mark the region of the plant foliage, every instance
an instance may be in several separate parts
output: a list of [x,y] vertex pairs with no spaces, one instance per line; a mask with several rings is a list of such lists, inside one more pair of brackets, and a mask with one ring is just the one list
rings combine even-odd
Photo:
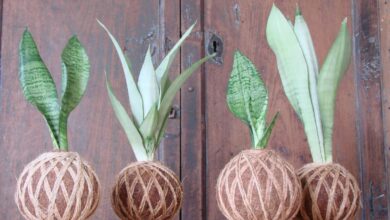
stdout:
[[316,162],[327,162],[332,161],[332,135],[336,95],[339,82],[346,71],[350,62],[351,52],[351,38],[348,31],[346,18],[342,23],[340,30],[320,70],[309,29],[298,7],[297,9],[294,26],[291,24],[277,7],[273,5],[267,22],[266,33],[268,43],[276,57],[279,72],[285,93],[291,104],[304,126],[313,159]]
[[30,32],[26,29],[22,36],[19,47],[19,78],[24,95],[28,101],[36,107],[43,115],[50,130],[50,133],[53,140],[54,147],[63,150],[68,150],[67,125],[67,120],[71,111],[78,105],[85,92],[89,76],[90,67],[88,57],[85,50],[76,36],[70,38],[61,55],[62,65],[61,102],[59,102],[57,94],[56,86],[51,75],[41,57],[35,42]]
[[125,109],[115,96],[111,88],[110,83],[107,78],[106,82],[110,100],[115,113],[127,136],[137,160],[139,161],[152,160],[163,135],[166,125],[169,113],[174,97],[180,88],[196,69],[209,59],[215,55],[210,55],[198,61],[185,70],[175,79],[171,82],[168,77],[169,69],[180,47],[184,41],[190,34],[195,25],[194,24],[185,32],[181,38],[165,57],[157,68],[154,68],[149,47],[146,53],[144,62],[141,68],[137,83],[131,73],[130,63],[124,54],[117,41],[106,27],[99,20],[98,22],[105,31],[106,31],[112,42],[120,59],[125,75],[132,116],[128,115]]

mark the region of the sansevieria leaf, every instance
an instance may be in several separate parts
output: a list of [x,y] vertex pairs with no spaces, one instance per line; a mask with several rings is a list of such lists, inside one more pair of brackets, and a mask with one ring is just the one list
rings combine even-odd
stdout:
[[106,31],[110,38],[116,50],[123,68],[127,86],[130,105],[133,117],[134,117],[138,126],[142,123],[144,115],[143,104],[142,98],[134,79],[127,61],[127,59],[122,50],[118,42],[117,41],[107,28],[98,19],[97,21],[102,28]]
[[148,114],[145,118],[143,122],[140,127],[140,132],[144,139],[148,137],[153,137],[153,139],[155,139],[154,134],[155,129],[158,122],[158,116],[157,103],[155,103],[151,108]]
[[143,115],[144,119],[151,109],[155,104],[158,104],[160,91],[155,71],[153,65],[152,58],[150,52],[150,47],[149,47],[146,54],[144,62],[141,68],[138,80],[138,87],[142,97],[144,110],[144,117]]
[[161,94],[160,98],[162,99],[163,93],[165,92],[165,88],[167,88],[168,72],[171,65],[180,47],[187,37],[189,36],[196,24],[196,21],[194,24],[190,26],[180,39],[169,52],[164,58],[156,70],[157,78],[158,81],[161,86]]
[[160,105],[159,112],[159,121],[156,129],[160,131],[163,127],[165,121],[163,120],[167,117],[171,107],[173,99],[180,88],[192,74],[193,72],[209,59],[215,56],[215,54],[214,54],[207,56],[198,61],[193,64],[183,72],[177,77],[175,79],[171,84],[167,90],[164,96]]
[[143,143],[143,139],[138,130],[136,126],[130,118],[126,111],[122,105],[118,100],[113,92],[106,73],[106,84],[109,97],[110,100],[116,116],[121,125],[124,130],[131,145],[135,156],[138,161],[141,161],[148,160],[148,155],[145,148]]
[[337,90],[340,80],[348,68],[351,56],[352,46],[351,38],[347,26],[347,18],[342,23],[339,33],[326,57],[325,61],[321,68],[318,80],[318,92],[320,109],[324,135],[325,155],[325,161],[332,161],[332,134],[334,119],[334,114]]
[[253,147],[260,147],[255,145],[263,138],[266,122],[266,116],[268,101],[268,94],[263,82],[256,68],[249,59],[237,51],[234,56],[233,66],[227,89],[227,103],[229,108],[233,115],[249,126],[251,133]]
[[23,34],[19,47],[19,78],[24,95],[28,101],[36,107],[43,115],[48,125],[53,141],[54,146],[58,148],[59,144],[59,130],[58,126],[59,116],[59,109],[57,93],[55,84],[46,66],[41,58],[36,45],[30,32],[26,29]]
[[266,32],[267,42],[275,54],[277,62],[278,69],[285,93],[291,104],[303,123],[308,140],[313,159],[316,162],[323,162],[324,149],[320,141],[320,136],[322,135],[317,127],[315,115],[310,94],[309,81],[309,74],[305,58],[297,38],[292,27],[278,8],[273,4],[267,23]]
[[62,80],[66,81],[61,83],[64,88],[62,88],[63,93],[61,102],[61,106],[59,124],[60,148],[66,151],[68,147],[67,132],[67,120],[70,113],[79,103],[84,94],[87,87],[89,76],[90,69],[89,60],[87,54],[85,50],[76,36],[73,36],[68,42],[63,51],[61,57],[63,65],[63,75]]
[[302,50],[307,66],[309,83],[310,95],[314,114],[315,118],[316,127],[318,131],[318,135],[320,146],[324,146],[324,142],[321,119],[317,89],[318,65],[318,63],[313,43],[310,33],[309,29],[304,19],[298,6],[297,5],[297,9],[295,19],[294,31],[298,40],[300,46]]
[[279,115],[279,112],[277,112],[272,119],[271,122],[265,130],[264,133],[263,137],[260,139],[260,143],[259,143],[255,146],[259,146],[261,148],[265,148],[267,145],[272,133],[272,131],[275,125]]

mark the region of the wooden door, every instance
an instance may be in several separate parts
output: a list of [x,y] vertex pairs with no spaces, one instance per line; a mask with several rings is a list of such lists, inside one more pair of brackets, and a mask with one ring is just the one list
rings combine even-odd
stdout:
[[[0,219],[22,219],[13,200],[16,179],[25,165],[41,153],[51,150],[51,140],[43,119],[35,109],[24,100],[18,81],[18,43],[25,27],[29,28],[36,40],[41,53],[58,85],[60,81],[60,53],[71,34],[77,34],[87,50],[91,63],[91,77],[86,95],[80,105],[71,115],[69,123],[70,149],[78,152],[93,165],[100,179],[102,187],[101,203],[92,219],[117,219],[109,203],[110,191],[116,174],[128,163],[135,160],[125,135],[115,117],[107,97],[103,71],[107,68],[115,91],[120,100],[126,104],[127,96],[123,74],[116,54],[109,39],[96,22],[96,17],[108,26],[132,61],[134,72],[138,72],[147,47],[151,45],[154,62],[157,64],[188,27],[197,20],[196,29],[184,45],[171,70],[172,77],[206,54],[217,51],[218,57],[204,65],[183,87],[174,102],[167,133],[157,156],[179,175],[184,186],[185,196],[182,210],[177,219],[190,220],[208,219],[213,220],[224,219],[216,206],[215,193],[216,178],[225,163],[241,150],[250,146],[247,128],[230,114],[225,103],[226,84],[231,70],[233,52],[238,49],[242,51],[253,61],[262,74],[270,94],[270,116],[278,110],[281,114],[269,145],[297,168],[311,161],[303,129],[284,95],[275,63],[275,58],[265,41],[265,27],[272,1],[244,0],[114,0],[108,1],[86,0],[81,1],[49,0],[2,0],[1,4],[1,54],[0,167],[2,171],[0,177]],[[310,27],[320,64],[338,31],[340,22],[346,16],[353,36],[354,55],[348,72],[342,81],[337,101],[334,142],[334,159],[355,174],[361,185],[363,198],[362,209],[357,219],[388,219],[390,168],[390,77],[390,3],[386,0],[352,0],[348,1],[330,0],[298,0],[299,4]],[[275,0],[278,7],[292,19],[297,1]]]

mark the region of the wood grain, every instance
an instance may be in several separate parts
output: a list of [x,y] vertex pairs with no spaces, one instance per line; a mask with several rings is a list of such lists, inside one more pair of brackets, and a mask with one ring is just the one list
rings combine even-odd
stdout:
[[356,80],[357,90],[356,110],[358,118],[357,122],[358,134],[358,145],[360,161],[360,170],[363,201],[362,217],[365,219],[388,219],[388,194],[387,189],[384,144],[382,97],[382,74],[380,52],[379,17],[379,1],[375,1],[355,0],[353,5],[354,17],[354,47]]
[[[204,153],[205,130],[204,123],[204,75],[204,71],[198,69],[183,86],[181,90],[181,177],[185,192],[183,205],[181,213],[181,219],[197,220],[198,219],[205,219],[205,205],[204,201],[205,195],[205,184],[203,176],[205,172]],[[181,31],[183,32],[192,24],[197,20],[197,25],[194,29],[187,42],[183,45],[181,55],[181,67],[182,71],[204,56],[203,45],[203,22],[202,1],[181,0]]]
[[389,75],[390,67],[390,2],[386,0],[382,0],[384,1],[379,1],[380,17],[379,16],[380,22],[379,26],[380,34],[381,64],[382,86],[382,108],[383,116],[384,138],[384,148],[387,179],[387,198],[383,198],[387,201],[387,218],[390,219],[390,213],[388,210],[390,206],[390,168],[390,73]]

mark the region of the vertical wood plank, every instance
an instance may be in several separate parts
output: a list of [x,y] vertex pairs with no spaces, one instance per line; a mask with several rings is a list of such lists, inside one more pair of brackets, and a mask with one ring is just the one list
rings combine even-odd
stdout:
[[[116,94],[128,109],[128,101],[125,82],[120,64],[112,44],[106,34],[97,24],[96,17],[105,23],[116,37],[132,61],[135,73],[139,71],[148,45],[151,44],[154,61],[158,60],[161,56],[161,50],[158,35],[161,31],[159,13],[161,9],[160,1],[149,0],[135,1],[114,0],[110,1],[54,1],[16,0],[14,1],[4,1],[4,12],[1,54],[2,55],[1,66],[2,78],[1,82],[0,141],[1,154],[0,167],[8,172],[0,173],[0,192],[3,202],[0,203],[0,215],[2,219],[21,219],[13,200],[13,196],[15,189],[16,179],[25,165],[41,153],[52,149],[51,142],[44,120],[34,108],[26,102],[21,92],[17,78],[18,72],[18,44],[24,28],[28,26],[36,40],[41,53],[56,81],[60,86],[60,54],[68,38],[73,34],[78,34],[81,41],[85,46],[91,62],[91,76],[86,94],[81,103],[70,116],[69,129],[70,149],[76,151],[94,167],[100,179],[102,190],[101,203],[92,219],[117,219],[110,205],[110,192],[116,175],[121,169],[134,160],[133,153],[125,135],[116,119],[109,102],[105,86],[103,71],[107,68]],[[165,155],[170,155],[169,151],[178,158],[178,146],[173,146],[166,148]],[[177,169],[178,165],[170,162],[169,166]],[[167,158],[175,163],[177,159]],[[173,24],[170,31],[175,31]],[[167,17],[167,21],[175,20]]]
[[[204,98],[203,81],[204,79],[203,72],[200,68],[191,77],[181,90],[181,174],[182,181],[184,188],[184,201],[181,213],[181,218],[187,220],[192,220],[205,219],[204,188],[205,190],[204,180],[203,176],[205,172],[204,167],[204,142],[205,138],[204,133]],[[197,25],[187,41],[182,48],[181,57],[181,69],[184,70],[199,59],[204,55],[203,48],[203,5],[202,0],[195,1],[191,0],[181,0],[181,29],[182,33],[192,24],[197,20]]]
[[364,219],[388,219],[387,201],[388,197],[386,182],[384,142],[383,122],[382,113],[382,78],[381,69],[379,25],[379,1],[359,0],[353,0],[354,38],[354,52],[357,92],[356,110],[357,114],[358,143],[360,160],[360,170],[363,201],[363,205],[364,209],[362,214]]
[[[385,166],[387,177],[387,197],[383,199],[387,200],[387,209],[390,207],[390,194],[388,193],[390,190],[390,126],[390,76],[389,72],[390,68],[390,2],[387,0],[380,0],[379,3],[380,22],[379,26],[380,34],[381,63],[382,83],[382,108],[383,116],[384,138],[384,148],[386,167]],[[390,219],[390,212],[387,211],[387,218]]]
[[[205,37],[206,45],[214,34],[223,40],[223,65],[207,64],[205,68],[206,96],[206,119],[207,185],[206,197],[207,211],[207,219],[223,219],[223,215],[219,212],[215,198],[215,188],[217,176],[225,164],[240,151],[251,147],[248,128],[231,115],[226,105],[226,87],[232,65],[232,59],[234,51],[239,49],[253,61],[261,73],[269,92],[270,100],[269,120],[277,111],[281,111],[280,117],[275,127],[269,146],[298,168],[304,164],[311,162],[307,141],[301,125],[286,98],[282,88],[274,56],[267,44],[265,36],[265,28],[270,9],[274,1],[236,0],[217,0],[213,1],[205,1],[204,11],[205,17]],[[351,67],[343,80],[338,94],[335,120],[334,153],[335,161],[340,163],[358,177],[359,172],[357,154],[354,103],[355,99],[355,90],[354,77]],[[322,63],[330,47],[338,32],[342,20],[346,16],[350,17],[351,2],[347,1],[320,1],[300,0],[299,4],[311,31],[320,65]],[[296,2],[278,0],[274,3],[293,21]]]
[[[176,175],[180,176],[180,163],[181,159],[180,152],[180,142],[181,138],[180,123],[181,119],[180,112],[180,92],[175,98],[172,105],[173,113],[169,119],[167,127],[162,144],[159,148],[158,156],[159,160],[162,160],[164,164],[174,171]],[[169,1],[161,0],[159,8],[160,30],[159,35],[160,55],[159,60],[160,62],[163,58],[180,38],[180,0]],[[180,53],[178,53],[177,57],[170,68],[169,73],[170,78],[173,79],[179,75],[180,71]],[[180,214],[176,215],[175,220],[180,219]]]

